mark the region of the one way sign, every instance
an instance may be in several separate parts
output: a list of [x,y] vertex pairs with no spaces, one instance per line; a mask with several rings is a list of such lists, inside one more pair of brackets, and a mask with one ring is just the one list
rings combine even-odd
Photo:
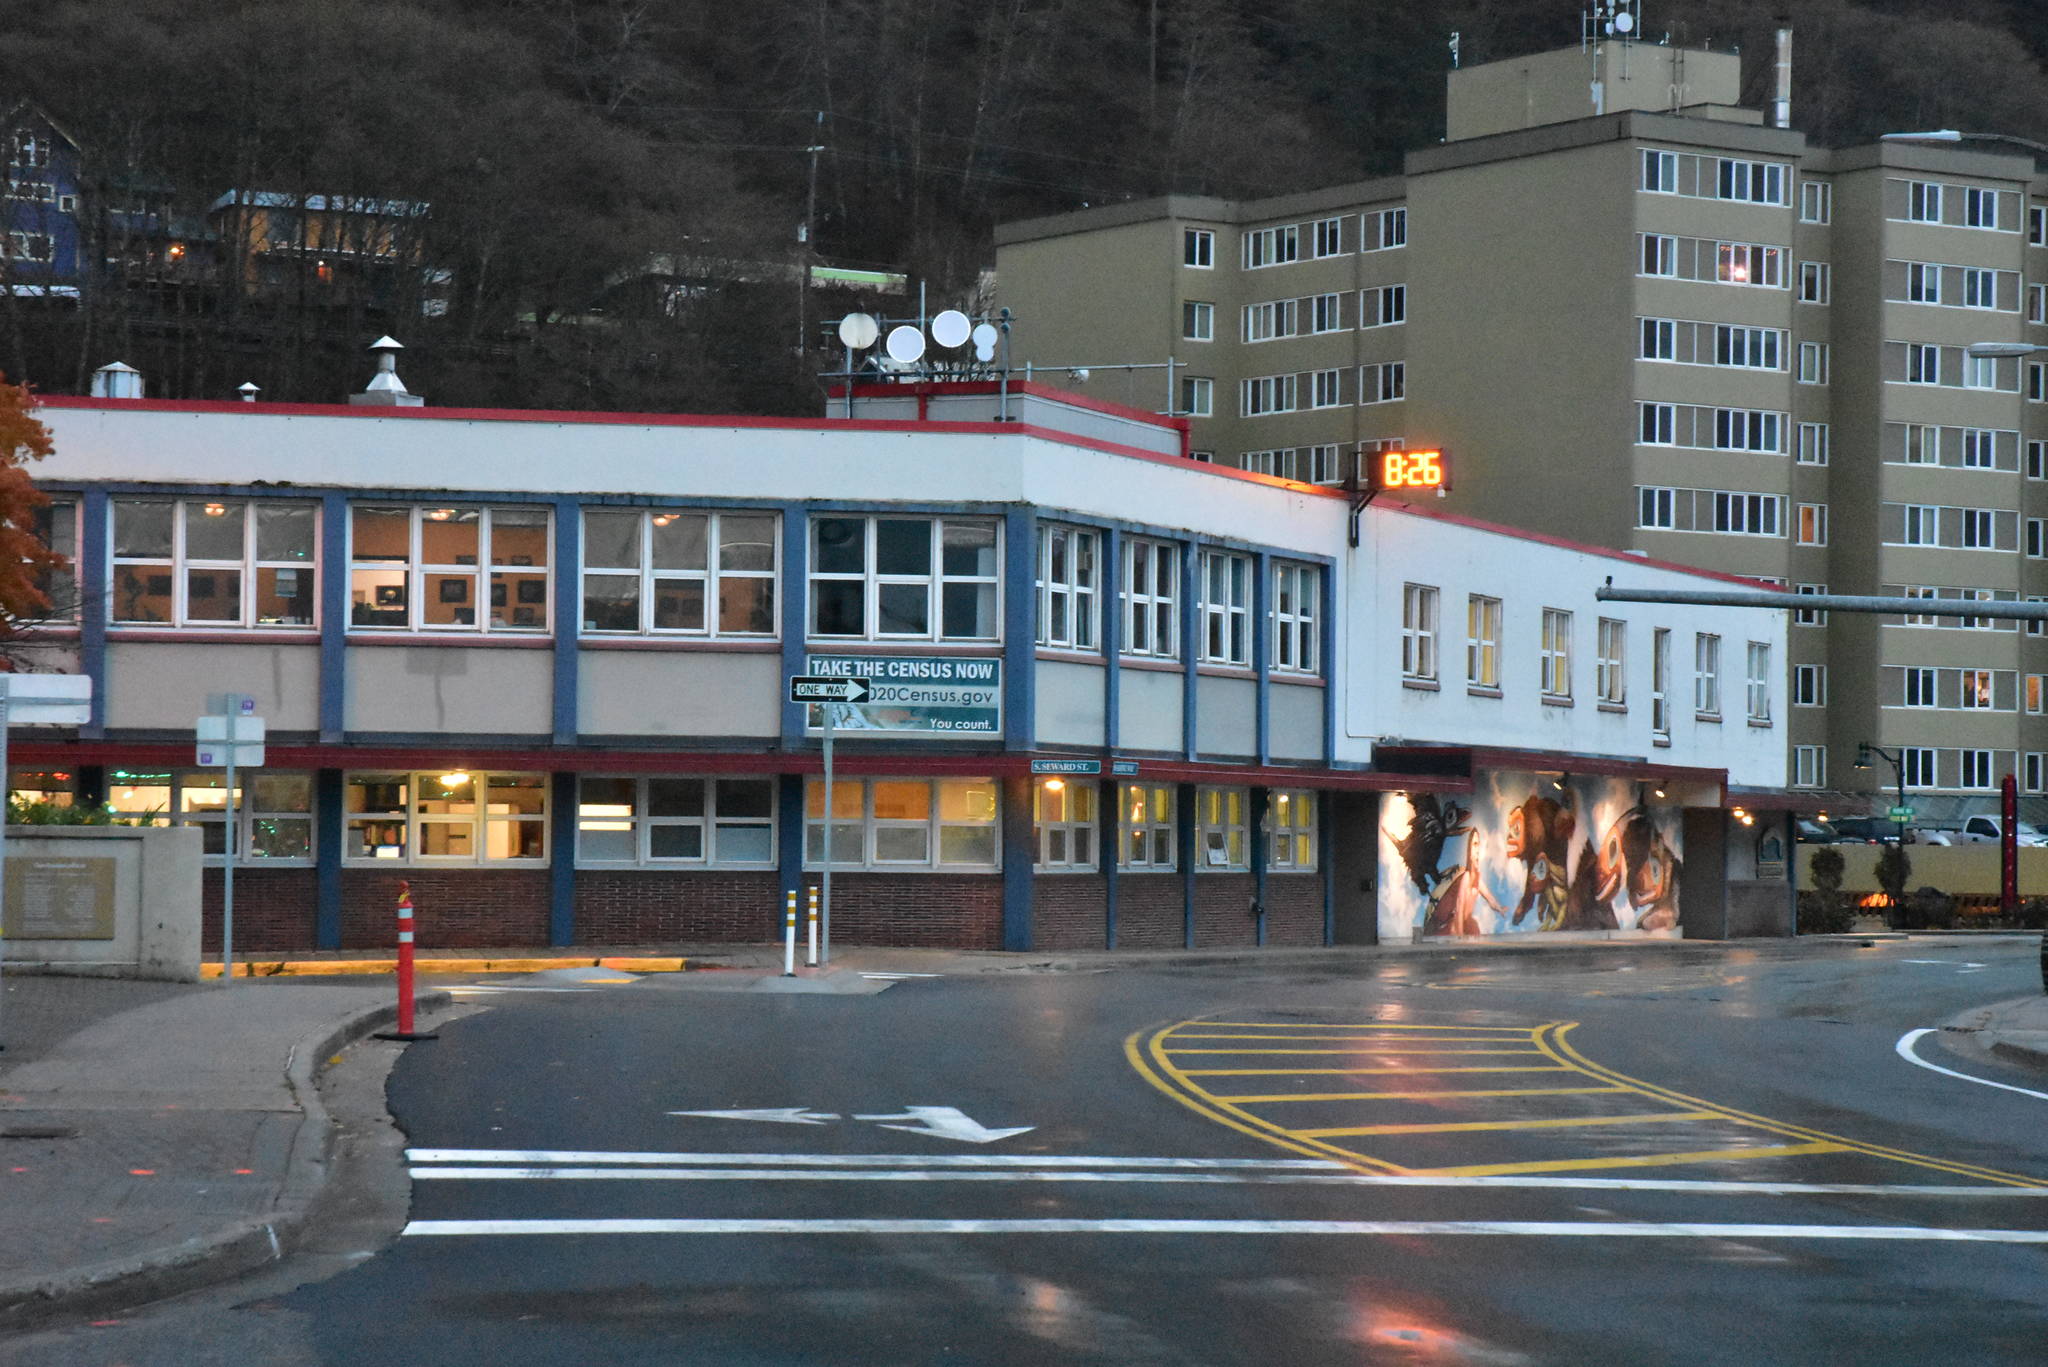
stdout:
[[789,700],[793,703],[837,702],[852,703],[864,701],[872,695],[871,684],[869,678],[813,675],[790,676]]

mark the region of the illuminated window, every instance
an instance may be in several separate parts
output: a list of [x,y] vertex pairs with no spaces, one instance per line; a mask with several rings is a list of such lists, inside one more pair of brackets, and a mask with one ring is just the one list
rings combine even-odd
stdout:
[[1959,683],[1960,705],[1964,710],[1991,710],[1994,705],[1993,670],[1972,668],[1959,670]]
[[355,861],[422,864],[543,863],[547,858],[547,775],[535,773],[475,773],[452,770],[440,773],[349,773],[344,778],[345,859]]
[[1496,690],[1500,687],[1499,657],[1502,607],[1501,599],[1479,595],[1469,595],[1468,600],[1467,680],[1469,687]]
[[1572,686],[1572,669],[1571,650],[1572,616],[1571,612],[1544,607],[1541,622],[1540,661],[1540,690],[1547,699],[1570,700]]
[[[106,776],[107,806],[124,822],[147,825],[190,825],[202,831],[202,851],[209,863],[220,861],[225,855],[227,833],[225,819],[229,795],[224,768],[153,771],[109,769]],[[236,844],[238,863],[273,865],[309,864],[313,858],[312,773],[281,770],[242,771],[238,774]]]
[[577,864],[718,867],[772,867],[775,861],[774,780],[769,778],[633,777],[583,776],[579,781],[577,816]]
[[1051,777],[1037,780],[1033,785],[1036,869],[1043,872],[1095,872],[1099,867],[1096,854],[1098,823],[1097,801],[1098,789],[1094,780]]
[[1248,790],[1243,788],[1200,787],[1196,790],[1198,871],[1243,871],[1249,869],[1249,847],[1247,817]]
[[1119,786],[1119,845],[1118,868],[1138,872],[1161,872],[1177,868],[1177,842],[1174,785],[1124,783]]
[[314,624],[315,504],[192,499],[118,498],[112,500],[113,567],[110,616],[113,624],[221,627],[308,627]]
[[1274,872],[1307,873],[1316,871],[1318,854],[1317,797],[1311,790],[1275,789],[1268,792],[1265,819],[1268,839],[1267,867]]
[[1626,704],[1626,640],[1627,624],[1621,620],[1602,617],[1597,622],[1596,691],[1599,702],[1612,706],[1621,706]]
[[550,519],[547,510],[467,506],[439,507],[358,505],[351,509],[351,627],[357,629],[404,629],[440,632],[543,633],[550,626]]
[[1783,250],[1777,247],[1758,244],[1721,242],[1716,245],[1716,280],[1721,283],[1751,287],[1782,288],[1785,283],[1783,269]]
[[1801,504],[1796,507],[1796,544],[1819,547],[1828,545],[1828,506],[1824,504]]

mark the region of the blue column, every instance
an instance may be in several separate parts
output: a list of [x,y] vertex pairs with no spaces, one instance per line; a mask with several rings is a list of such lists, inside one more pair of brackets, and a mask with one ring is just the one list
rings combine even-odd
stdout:
[[316,907],[315,914],[315,941],[318,949],[340,948],[342,935],[342,864],[345,836],[343,771],[336,769],[320,769],[315,773],[314,798]]
[[549,816],[549,943],[555,947],[575,944],[575,860],[577,823],[578,775],[570,772],[556,772],[550,775]]
[[1183,545],[1180,617],[1182,626],[1181,659],[1184,673],[1183,690],[1183,757],[1192,762],[1198,755],[1198,676],[1197,671],[1198,649],[1204,625],[1200,608],[1200,552],[1197,543],[1190,541]]
[[[787,503],[780,506],[782,529],[782,557],[780,583],[781,664],[784,677],[805,673],[805,647],[808,606],[806,571],[807,562],[808,520],[803,504]],[[789,702],[785,686],[781,710],[781,740],[784,751],[806,749],[805,708]],[[801,794],[799,790],[797,814],[798,855],[800,860],[801,814]],[[795,875],[785,872],[785,891],[796,886]]]
[[804,813],[805,776],[799,774],[778,775],[777,799],[778,898],[774,906],[762,909],[764,934],[780,934],[783,900],[792,891],[802,891],[805,830]]
[[1101,626],[1099,633],[1104,664],[1104,715],[1103,748],[1111,754],[1120,746],[1120,668],[1122,613],[1122,564],[1123,538],[1119,531],[1113,528],[1101,532],[1102,555],[1098,567],[1102,589],[1099,595]]
[[[554,499],[554,545],[553,590],[555,605],[552,724],[554,744],[561,747],[575,744],[579,730],[579,650],[581,617],[580,566],[581,507],[576,498],[565,496]],[[571,942],[565,939],[553,943],[564,944]]]
[[80,597],[80,668],[93,681],[89,723],[80,729],[80,739],[103,739],[105,732],[108,668],[107,633],[110,586],[109,498],[105,490],[87,489],[83,495],[81,533],[74,574]]
[[1270,762],[1271,663],[1273,630],[1271,600],[1272,557],[1265,551],[1254,556],[1253,570],[1255,577],[1252,608],[1252,666],[1256,674],[1255,695],[1255,751],[1257,761],[1262,767]]
[[1005,513],[1003,540],[1002,601],[1004,643],[1004,750],[1029,751],[1035,748],[1036,524],[1036,517],[1030,508],[1012,508]]
[[1118,925],[1118,867],[1121,855],[1120,813],[1122,805],[1120,780],[1107,776],[1098,786],[1099,816],[1097,830],[1098,862],[1100,871],[1105,881],[1105,949],[1113,950],[1117,947]]
[[1255,943],[1262,948],[1267,942],[1268,920],[1266,907],[1270,842],[1266,824],[1269,802],[1269,790],[1261,785],[1249,789],[1247,810],[1249,855],[1254,881],[1253,895],[1255,924]]
[[1184,947],[1190,950],[1196,948],[1195,906],[1197,870],[1196,809],[1197,787],[1191,784],[1179,784],[1177,788],[1175,805],[1177,845],[1183,880]]
[[349,610],[350,568],[348,557],[348,502],[341,492],[330,492],[322,495],[318,578],[320,634],[318,724],[321,744],[341,745],[346,733],[346,645]]
[[1033,867],[1035,856],[1032,805],[1032,777],[1027,775],[1006,777],[1001,780],[1001,813],[1003,909],[1002,922],[1003,949],[1022,952],[1032,947],[1033,930],[1032,919]]

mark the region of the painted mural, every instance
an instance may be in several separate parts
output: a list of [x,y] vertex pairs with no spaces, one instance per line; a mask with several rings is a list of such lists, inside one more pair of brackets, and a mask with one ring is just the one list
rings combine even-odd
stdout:
[[1383,940],[1408,941],[1417,931],[1426,936],[1468,936],[1552,932],[1644,931],[1676,933],[1681,845],[1679,809],[1651,806],[1648,788],[1632,780],[1507,772],[1481,773],[1471,795],[1389,794],[1381,801],[1379,929]]

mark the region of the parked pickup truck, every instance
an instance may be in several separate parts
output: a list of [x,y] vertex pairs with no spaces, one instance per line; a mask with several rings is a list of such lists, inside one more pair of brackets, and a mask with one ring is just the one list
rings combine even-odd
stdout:
[[[2002,819],[1996,816],[1974,816],[1965,819],[1959,826],[1925,829],[1920,832],[1921,842],[1932,845],[1951,845],[1996,843],[2001,839]],[[2048,846],[2048,833],[2029,821],[2018,821],[2016,825],[2017,844],[2030,847]]]

